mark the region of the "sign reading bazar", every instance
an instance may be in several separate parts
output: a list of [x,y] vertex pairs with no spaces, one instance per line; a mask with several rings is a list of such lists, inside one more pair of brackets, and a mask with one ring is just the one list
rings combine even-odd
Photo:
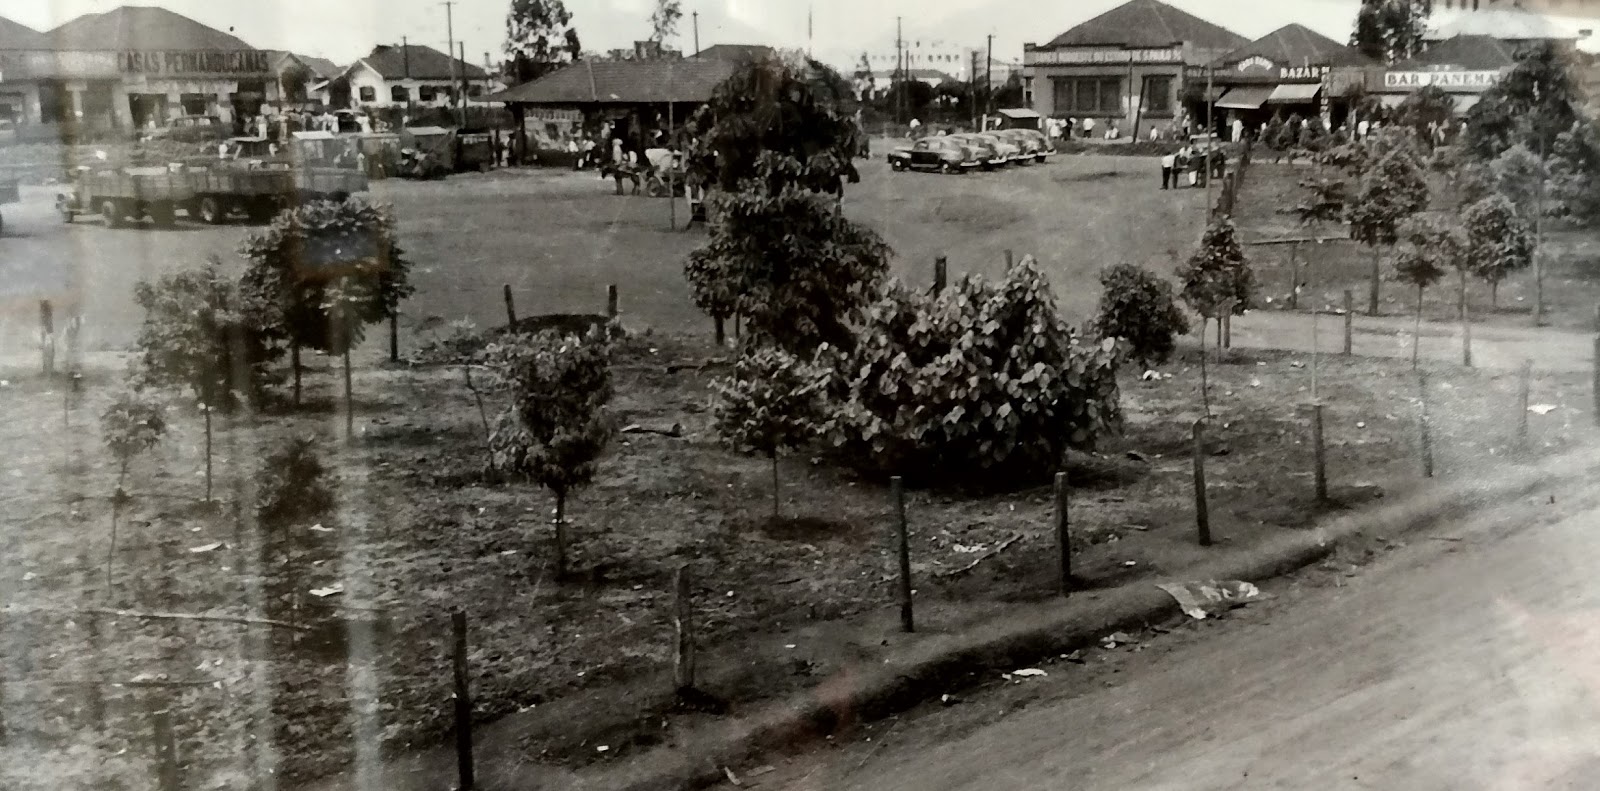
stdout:
[[119,54],[120,67],[124,73],[157,76],[223,75],[264,75],[271,72],[271,58],[269,53],[262,51],[213,51],[127,51]]
[[1432,86],[1444,89],[1457,89],[1471,91],[1482,91],[1497,83],[1501,76],[1501,71],[1439,71],[1435,72],[1389,72],[1385,74],[1384,86],[1388,89],[1419,89]]

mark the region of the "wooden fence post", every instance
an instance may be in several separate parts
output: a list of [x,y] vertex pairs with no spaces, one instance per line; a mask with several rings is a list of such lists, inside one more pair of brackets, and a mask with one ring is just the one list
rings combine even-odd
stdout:
[[152,727],[157,767],[157,788],[161,791],[180,791],[180,778],[176,739],[172,727],[169,701],[162,701],[161,708],[152,712]]
[[1061,596],[1068,597],[1072,586],[1072,558],[1071,554],[1068,476],[1066,472],[1058,472],[1055,477],[1055,534],[1059,557],[1059,588]]
[[1517,426],[1518,442],[1525,450],[1529,444],[1529,420],[1528,416],[1530,404],[1531,392],[1532,360],[1525,360],[1520,370]]
[[467,658],[467,632],[466,613],[454,610],[451,615],[453,647],[455,743],[458,771],[458,782],[457,791],[473,791],[475,784],[473,757],[472,717]]
[[398,320],[398,311],[393,311],[389,317],[389,335],[390,359],[391,363],[399,363]]
[[41,300],[39,304],[40,310],[40,347],[42,358],[42,372],[47,377],[52,376],[54,372],[56,345],[53,323],[53,309],[50,300]]
[[941,255],[935,259],[934,274],[934,281],[933,292],[935,296],[943,292],[947,286],[948,280],[948,261],[947,256]]
[[1595,407],[1594,418],[1597,424],[1600,425],[1600,335],[1595,338],[1594,361],[1594,371],[1593,375],[1594,387],[1594,395]]
[[1200,419],[1193,424],[1193,460],[1194,492],[1198,541],[1200,546],[1207,547],[1212,546],[1212,538],[1210,529],[1204,470],[1204,420]]
[[508,283],[503,286],[503,294],[508,322],[508,327],[514,328],[517,322],[517,318],[514,305],[514,301],[511,287]]
[[1350,357],[1353,353],[1353,291],[1348,289],[1343,292],[1343,354]]
[[607,286],[607,317],[611,319],[617,318],[620,313],[619,296],[618,287],[615,283]]
[[692,597],[690,573],[687,566],[680,566],[675,571],[674,579],[675,599],[674,624],[675,634],[675,654],[674,675],[676,692],[681,694],[695,687],[695,664],[692,616]]
[[1324,405],[1318,403],[1313,405],[1313,445],[1315,461],[1314,477],[1316,498],[1318,503],[1326,503],[1328,499],[1328,490],[1326,466],[1326,457],[1324,437]]
[[1007,248],[1004,252],[1005,271],[1008,275],[1014,264],[1014,258],[1013,251]]
[[891,492],[895,506],[896,524],[898,543],[900,616],[902,629],[906,633],[914,633],[913,602],[908,530],[904,497],[902,476],[893,476],[891,480]]

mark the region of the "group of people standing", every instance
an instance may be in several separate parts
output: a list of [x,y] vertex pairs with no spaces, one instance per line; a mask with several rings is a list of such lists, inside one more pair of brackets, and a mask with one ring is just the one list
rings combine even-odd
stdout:
[[[1219,148],[1211,147],[1202,149],[1187,144],[1174,153],[1162,157],[1162,190],[1175,189],[1183,187],[1183,176],[1187,174],[1187,186],[1204,186],[1210,178],[1220,178],[1226,170],[1226,154]],[[1210,168],[1206,168],[1206,163],[1209,158]]]

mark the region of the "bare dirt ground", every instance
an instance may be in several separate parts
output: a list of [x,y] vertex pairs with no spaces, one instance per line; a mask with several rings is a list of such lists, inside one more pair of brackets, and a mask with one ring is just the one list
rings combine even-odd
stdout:
[[931,704],[898,718],[859,728],[816,751],[741,772],[741,788],[806,790],[991,788],[1160,789],[1373,788],[1518,790],[1588,788],[1600,759],[1593,745],[1600,723],[1594,703],[1596,526],[1600,496],[1582,483],[1502,505],[1471,520],[1402,542],[1376,535],[1314,568],[1265,587],[1269,600],[1234,611],[1221,621],[1168,623],[1101,648],[1041,665],[1047,677],[992,679],[947,705]]

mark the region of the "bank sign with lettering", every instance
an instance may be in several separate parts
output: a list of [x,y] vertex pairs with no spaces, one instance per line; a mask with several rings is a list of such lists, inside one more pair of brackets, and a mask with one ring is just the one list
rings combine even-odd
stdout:
[[1479,92],[1485,90],[1498,82],[1501,76],[1501,71],[1437,71],[1435,72],[1389,72],[1385,74],[1384,85],[1386,89],[1397,90],[1419,90],[1426,87],[1437,87],[1444,90],[1454,90],[1460,92]]
[[261,77],[271,73],[271,55],[263,51],[212,51],[132,51],[120,53],[119,58],[122,73],[152,77],[190,77],[209,76],[232,77],[252,76]]

